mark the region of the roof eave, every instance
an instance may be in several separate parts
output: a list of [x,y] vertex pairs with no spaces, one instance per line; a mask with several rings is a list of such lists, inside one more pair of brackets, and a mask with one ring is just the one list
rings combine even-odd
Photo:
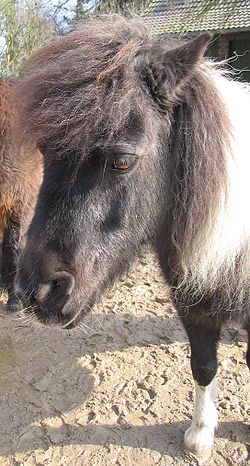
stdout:
[[250,32],[250,27],[248,28],[242,28],[222,29],[224,28],[218,29],[210,29],[212,28],[202,29],[193,30],[187,31],[189,30],[183,31],[173,31],[175,30],[164,32],[165,31],[159,32],[157,33],[160,35],[173,35],[179,34],[183,35],[194,34],[198,34],[205,31],[209,31],[214,34],[229,34],[246,32]]

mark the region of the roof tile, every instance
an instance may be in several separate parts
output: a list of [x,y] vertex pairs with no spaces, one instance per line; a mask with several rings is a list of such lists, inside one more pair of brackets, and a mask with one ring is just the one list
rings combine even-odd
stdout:
[[[145,19],[154,33],[159,34],[191,32],[196,32],[206,30],[218,31],[241,29],[246,29],[250,30],[250,0],[237,0],[233,6],[232,0],[219,0],[216,6],[214,0],[151,0],[147,8],[144,13]],[[211,3],[215,4],[211,7]]]

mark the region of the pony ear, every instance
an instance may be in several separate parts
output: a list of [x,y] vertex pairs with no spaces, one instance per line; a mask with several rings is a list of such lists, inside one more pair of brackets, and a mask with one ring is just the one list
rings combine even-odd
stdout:
[[172,103],[178,99],[178,95],[182,89],[185,83],[192,75],[196,65],[202,57],[208,45],[212,38],[212,33],[206,32],[180,45],[170,48],[167,40],[161,40],[148,47],[141,50],[137,56],[135,66],[141,77],[148,87],[155,100],[162,104]]

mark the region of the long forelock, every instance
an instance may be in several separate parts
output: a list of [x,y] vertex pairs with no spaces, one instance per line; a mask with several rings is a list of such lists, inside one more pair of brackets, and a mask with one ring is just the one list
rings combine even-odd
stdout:
[[88,151],[116,139],[128,127],[132,115],[142,115],[147,121],[147,112],[145,108],[145,97],[133,64],[136,55],[143,42],[148,37],[143,25],[137,20],[127,20],[116,16],[113,22],[109,21],[109,27],[105,24],[105,20],[96,20],[78,27],[77,31],[61,38],[56,39],[42,49],[28,62],[22,78],[17,86],[20,96],[24,96],[22,112],[22,120],[26,125],[26,136],[30,134],[40,147],[49,149],[51,156],[74,152],[88,153]]

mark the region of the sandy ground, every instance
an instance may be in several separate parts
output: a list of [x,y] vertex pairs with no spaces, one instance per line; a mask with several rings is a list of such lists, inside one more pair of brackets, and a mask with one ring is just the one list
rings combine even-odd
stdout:
[[[169,301],[166,287],[152,257],[147,254],[133,269],[129,275],[110,292],[96,313],[86,320],[79,332],[68,333],[42,328],[31,327],[24,322],[2,317],[0,321],[0,419],[0,465],[107,466],[171,466],[198,465],[195,459],[183,453],[182,446],[183,435],[190,422],[193,405],[193,385],[189,365],[189,346],[183,330]],[[246,465],[250,463],[249,396],[249,374],[245,363],[246,337],[243,331],[231,325],[224,331],[219,352],[220,362],[218,404],[220,421],[212,457],[205,465]]]

